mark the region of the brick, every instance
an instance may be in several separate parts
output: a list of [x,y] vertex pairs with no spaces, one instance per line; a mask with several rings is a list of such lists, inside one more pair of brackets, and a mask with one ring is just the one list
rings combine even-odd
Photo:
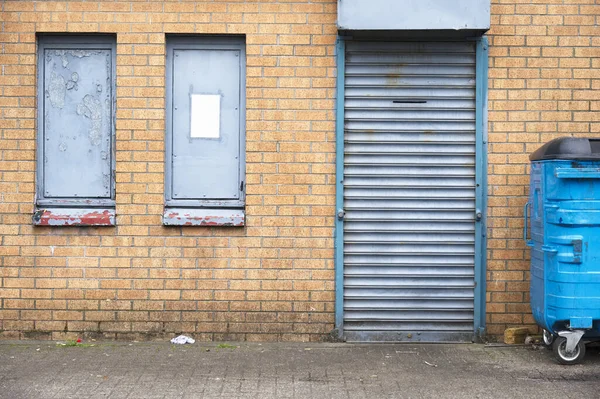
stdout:
[[529,332],[528,328],[524,327],[520,327],[516,328],[509,328],[504,331],[504,344],[524,344],[527,336]]

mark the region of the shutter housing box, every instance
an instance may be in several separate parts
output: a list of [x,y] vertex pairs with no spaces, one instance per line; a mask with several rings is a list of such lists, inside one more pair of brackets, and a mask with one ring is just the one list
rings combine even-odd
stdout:
[[402,0],[338,0],[338,29],[343,30],[358,30],[437,31],[445,30],[452,31],[469,31],[482,33],[490,29],[490,10],[491,6],[489,0]]

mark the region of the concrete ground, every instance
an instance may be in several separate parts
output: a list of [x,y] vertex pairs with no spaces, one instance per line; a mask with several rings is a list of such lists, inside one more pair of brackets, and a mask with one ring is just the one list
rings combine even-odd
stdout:
[[273,398],[562,398],[600,398],[600,354],[598,348],[589,348],[583,365],[561,366],[555,363],[549,350],[527,347],[486,346],[473,344],[453,345],[386,345],[245,343],[231,344],[199,343],[178,346],[165,343],[95,343],[91,346],[62,346],[52,342],[0,342],[0,398]]

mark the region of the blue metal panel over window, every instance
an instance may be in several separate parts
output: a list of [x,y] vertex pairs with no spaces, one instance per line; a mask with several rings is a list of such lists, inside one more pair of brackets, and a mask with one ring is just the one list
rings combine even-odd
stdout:
[[[168,39],[167,54],[167,130],[166,207],[213,209],[214,216],[224,214],[217,209],[227,208],[234,210],[229,221],[219,216],[219,224],[240,225],[234,220],[239,220],[239,210],[244,207],[245,137],[245,45],[242,37],[174,37]],[[189,211],[165,211],[164,224],[185,225],[188,218],[193,219]],[[188,215],[182,220],[182,215]]]
[[[204,49],[200,50],[183,49],[174,51],[173,104],[173,199],[239,199],[241,194],[239,161],[240,153],[240,63],[240,50]],[[206,118],[216,117],[216,132],[194,132],[193,119],[201,116],[202,109],[193,109],[199,99],[204,106],[210,100],[216,103],[214,113]],[[207,121],[199,121],[203,125]],[[198,126],[200,130],[205,126]]]
[[80,207],[99,207],[114,206],[114,159],[113,155],[114,117],[114,70],[115,42],[114,37],[41,36],[39,40],[38,83],[38,110],[37,207],[67,206]]

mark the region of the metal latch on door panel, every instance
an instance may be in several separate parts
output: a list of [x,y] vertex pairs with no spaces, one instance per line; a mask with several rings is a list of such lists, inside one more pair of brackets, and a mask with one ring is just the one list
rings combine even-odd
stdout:
[[476,209],[475,214],[475,220],[477,221],[481,221],[483,216],[482,211],[480,209]]
[[343,220],[345,216],[345,211],[343,209],[339,209],[337,213],[337,217],[339,220]]

